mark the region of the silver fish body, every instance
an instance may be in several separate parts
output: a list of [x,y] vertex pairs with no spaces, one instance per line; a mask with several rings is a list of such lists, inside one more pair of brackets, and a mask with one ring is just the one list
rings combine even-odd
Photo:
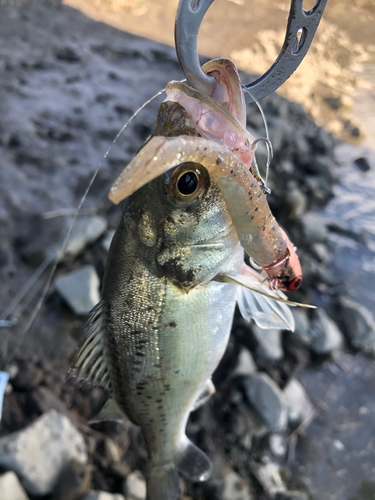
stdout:
[[198,398],[205,389],[205,385],[221,358],[227,345],[236,299],[236,286],[211,280],[222,271],[239,271],[243,263],[243,252],[217,186],[211,185],[202,201],[190,210],[175,207],[164,195],[162,184],[158,179],[137,192],[128,199],[123,218],[116,232],[109,254],[103,289],[103,307],[105,312],[106,332],[112,370],[111,381],[114,397],[132,421],[141,427],[152,463],[172,465],[177,456],[182,453],[186,445],[185,429],[188,417]]

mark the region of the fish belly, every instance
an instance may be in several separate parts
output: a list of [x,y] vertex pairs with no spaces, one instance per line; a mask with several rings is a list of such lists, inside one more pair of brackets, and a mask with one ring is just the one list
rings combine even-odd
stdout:
[[188,417],[196,399],[203,390],[205,383],[217,366],[227,346],[236,299],[236,286],[224,283],[212,282],[185,292],[165,278],[158,278],[141,266],[135,266],[124,281],[117,275],[118,285],[112,283],[110,297],[104,296],[107,312],[106,317],[108,345],[112,362],[112,384],[115,398],[133,422],[141,427],[153,463],[169,463],[185,444],[185,429]]

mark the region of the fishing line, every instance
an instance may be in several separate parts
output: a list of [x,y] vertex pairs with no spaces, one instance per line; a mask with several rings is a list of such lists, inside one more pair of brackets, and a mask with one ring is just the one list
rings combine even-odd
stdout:
[[70,227],[58,254],[55,258],[47,280],[44,286],[42,294],[35,307],[21,334],[19,341],[11,353],[2,365],[4,370],[12,361],[23,343],[45,300],[58,265],[63,256],[73,228],[82,206],[85,201],[94,181],[96,178],[100,169],[104,163],[110,152],[117,141],[130,123],[146,106],[163,93],[166,89],[162,89],[142,105],[130,118],[123,126],[120,130],[104,155],[102,160],[94,172],[74,214]]
[[267,185],[268,180],[269,168],[272,157],[273,157],[272,144],[269,137],[269,131],[267,122],[265,114],[262,107],[259,103],[252,95],[248,89],[244,88],[243,87],[244,92],[245,92],[251,97],[258,108],[261,114],[265,128],[266,138],[268,142],[271,147],[267,147],[267,154],[266,173],[265,184]]

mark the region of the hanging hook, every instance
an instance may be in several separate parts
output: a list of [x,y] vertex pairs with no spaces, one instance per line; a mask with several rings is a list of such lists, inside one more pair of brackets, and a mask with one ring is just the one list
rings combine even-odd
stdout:
[[[292,0],[284,43],[277,59],[265,74],[253,82],[243,85],[243,89],[252,93],[245,92],[247,102],[258,101],[276,90],[292,75],[304,58],[310,46],[323,14],[327,0],[317,0],[315,6],[307,12],[303,7],[303,0]],[[197,47],[197,41],[200,25],[206,12],[214,0],[180,0],[177,12],[175,26],[175,39],[177,55],[184,74],[189,84],[193,87],[207,95],[211,96],[215,87],[215,80],[204,73],[199,62]]]

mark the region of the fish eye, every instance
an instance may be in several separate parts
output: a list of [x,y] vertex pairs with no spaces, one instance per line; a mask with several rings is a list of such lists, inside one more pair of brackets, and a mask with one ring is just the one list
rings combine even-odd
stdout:
[[192,171],[190,171],[182,174],[179,178],[177,182],[177,188],[180,194],[184,196],[188,196],[193,194],[196,190],[197,189],[199,180],[198,179],[197,173]]
[[287,289],[291,291],[296,290],[299,288],[302,282],[302,278],[301,277],[297,277],[291,282],[287,288]]
[[178,205],[186,205],[201,199],[207,191],[210,184],[209,174],[203,166],[194,162],[187,162],[180,165],[166,174],[166,194],[170,201]]

